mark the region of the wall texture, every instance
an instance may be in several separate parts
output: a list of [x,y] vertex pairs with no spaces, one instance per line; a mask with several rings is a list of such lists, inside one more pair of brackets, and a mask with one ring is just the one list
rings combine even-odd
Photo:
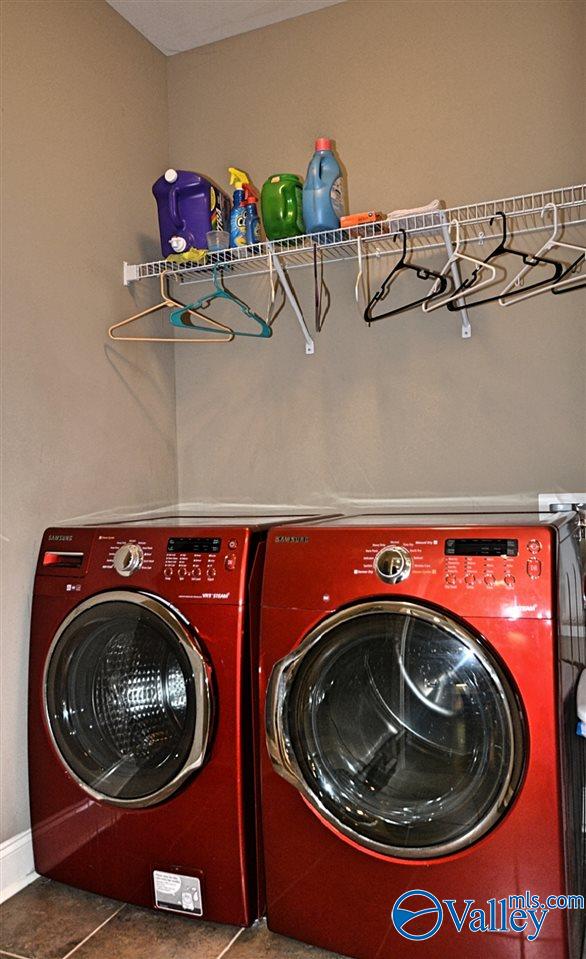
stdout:
[[[353,307],[354,267],[333,264],[326,272],[333,302],[314,357],[308,359],[289,307],[278,316],[272,341],[245,341],[197,356],[180,351],[176,368],[180,499],[185,500],[319,503],[352,501],[367,506],[388,498],[474,496],[509,497],[543,491],[582,489],[586,475],[585,408],[586,333],[583,294],[560,297],[543,296],[507,309],[491,306],[471,311],[473,339],[460,340],[458,314],[410,312],[367,329]],[[449,206],[585,181],[585,5],[565,0],[464,3],[453,0],[351,0],[338,6],[172,57],[168,66],[171,165],[205,172],[225,185],[229,163],[248,170],[259,187],[271,173],[289,171],[304,174],[316,134],[333,136],[348,173],[350,210],[405,208],[441,196]],[[267,290],[262,280],[233,280],[235,290],[262,309]],[[310,270],[291,274],[311,320],[313,292]],[[372,267],[371,290],[390,267],[390,260]],[[416,289],[405,280],[404,303]]]
[[97,511],[140,509],[177,498],[173,355],[163,347],[107,345],[108,324],[132,312],[133,300],[121,283],[121,261],[157,252],[141,237],[153,234],[154,203],[147,189],[167,163],[166,60],[142,37],[101,0],[9,0],[3,4],[3,254],[3,398],[4,418],[2,708],[2,840],[27,828],[26,720],[29,605],[36,552],[44,526]]

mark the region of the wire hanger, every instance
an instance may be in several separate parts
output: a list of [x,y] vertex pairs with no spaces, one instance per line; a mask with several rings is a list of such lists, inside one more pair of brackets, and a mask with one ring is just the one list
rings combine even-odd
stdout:
[[365,284],[364,271],[362,248],[362,237],[358,235],[357,242],[357,250],[358,270],[355,285],[355,299],[361,320],[364,317],[366,306],[369,300],[368,289]]
[[[563,273],[563,264],[545,257],[535,256],[507,246],[507,218],[505,212],[498,211],[489,219],[489,225],[493,224],[495,218],[500,217],[502,224],[502,237],[497,247],[490,252],[483,262],[487,264],[498,256],[505,254],[510,254],[521,258],[526,265],[533,266],[540,264],[551,265],[554,269],[554,274],[533,284],[527,290],[540,289],[549,284],[557,282]],[[505,295],[509,297],[517,296],[524,291],[522,289],[503,294],[503,292],[471,302],[466,300],[466,307],[470,308],[499,300]],[[460,294],[467,289],[473,289],[471,278],[467,278],[454,293]],[[455,312],[458,308],[453,301],[446,304],[448,310]]]
[[556,247],[571,250],[580,254],[575,261],[562,271],[560,280],[556,282],[537,290],[520,291],[513,299],[502,299],[512,287],[519,287],[521,281],[532,268],[532,265],[524,265],[517,275],[507,285],[502,292],[499,302],[504,306],[508,306],[539,294],[550,290],[555,293],[569,292],[568,286],[573,289],[586,285],[586,281],[578,282],[579,278],[574,276],[564,280],[563,278],[574,271],[584,260],[586,256],[586,248],[576,245],[563,242],[558,239],[561,229],[561,225],[558,221],[558,207],[552,202],[545,204],[541,212],[542,221],[547,211],[551,212],[553,219],[553,229],[551,235],[535,255],[539,257]]
[[[234,333],[230,328],[219,322],[182,304],[171,296],[169,292],[169,277],[173,275],[173,271],[165,270],[159,274],[161,301],[154,305],[130,317],[111,326],[108,331],[108,335],[112,340],[125,341],[184,343],[228,343],[234,339]],[[175,337],[139,336],[126,336],[114,335],[114,331],[164,308],[179,308],[203,319],[209,325],[196,328],[202,331],[209,333],[217,330],[222,332],[223,336],[189,337],[181,338]]]
[[[201,330],[206,329],[191,322],[186,324],[183,317],[186,312],[192,313],[209,307],[215,299],[225,299],[232,303],[248,318],[259,325],[259,332],[229,330],[233,337],[238,336],[261,338],[271,337],[272,333],[270,325],[243,301],[230,291],[225,288],[223,281],[223,268],[214,267],[212,273],[215,289],[211,294],[202,297],[187,307],[181,306],[170,313],[170,321],[172,325],[180,327],[187,325],[191,329]],[[210,318],[205,317],[209,323]]]
[[[451,219],[448,230],[455,228],[456,234],[456,245],[439,275],[445,275],[451,268],[453,264],[459,261],[467,261],[476,265],[466,282],[470,285],[474,283],[474,289],[479,290],[493,283],[498,269],[491,264],[460,252],[462,244],[459,220]],[[422,305],[423,312],[428,313],[440,308],[457,299],[461,299],[461,294],[451,292],[449,296],[439,300],[426,300]],[[479,283],[475,283],[478,276],[486,268],[491,275]],[[432,293],[437,284],[437,280],[432,289]]]
[[[402,234],[402,252],[399,260],[385,279],[378,290],[371,298],[364,312],[364,319],[369,325],[373,322],[387,318],[409,310],[421,305],[427,300],[431,300],[441,295],[445,290],[448,283],[448,278],[430,269],[406,262],[407,248],[406,230],[400,229],[393,237],[394,242],[398,235]],[[439,284],[438,288],[434,293],[434,288],[424,296],[410,303],[376,316],[372,316],[372,311],[377,302],[381,301],[387,294],[391,283],[394,277],[403,270],[410,270],[416,273],[418,278],[424,280],[435,278]]]

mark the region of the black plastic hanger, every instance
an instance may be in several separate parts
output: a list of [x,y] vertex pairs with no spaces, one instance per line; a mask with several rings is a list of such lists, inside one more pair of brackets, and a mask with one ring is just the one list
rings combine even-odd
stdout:
[[[502,239],[495,249],[491,251],[484,261],[486,263],[503,254],[509,254],[521,257],[525,265],[534,266],[541,264],[551,265],[554,269],[554,274],[527,287],[522,287],[517,290],[513,290],[506,294],[498,293],[492,296],[483,298],[472,302],[465,300],[466,309],[502,299],[512,298],[517,295],[557,282],[564,273],[564,265],[557,261],[544,257],[526,253],[507,246],[507,218],[504,212],[498,210],[489,222],[491,226],[497,216],[502,219]],[[473,283],[480,268],[476,268],[470,278],[465,279],[455,293],[460,293],[467,289],[473,289]],[[460,310],[461,306],[456,305],[457,300],[446,304],[448,310],[454,312]]]
[[[579,282],[570,282],[571,278],[565,282],[568,284],[560,287],[553,287],[551,292],[557,295],[571,292],[577,289],[582,289],[586,287],[586,280]],[[560,279],[566,277],[580,265],[585,259],[585,254],[581,254],[572,264],[565,269]]]
[[[430,301],[440,296],[445,290],[448,283],[447,276],[436,272],[428,268],[406,262],[406,230],[400,229],[393,237],[394,242],[398,235],[402,234],[402,255],[382,284],[377,292],[373,295],[364,312],[364,319],[369,325],[373,322],[384,319],[415,308],[427,301]],[[376,304],[386,296],[393,277],[402,270],[410,270],[415,272],[418,278],[427,281],[435,278],[439,283],[433,285],[430,292],[421,298],[406,305],[399,307],[377,316],[372,316],[372,310]]]

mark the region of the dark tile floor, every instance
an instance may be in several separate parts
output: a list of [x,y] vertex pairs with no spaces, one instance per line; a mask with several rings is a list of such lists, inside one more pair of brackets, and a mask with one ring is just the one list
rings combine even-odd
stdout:
[[262,922],[249,929],[196,921],[167,913],[148,910],[120,903],[41,878],[0,906],[0,956],[17,959],[124,959],[249,959],[340,959],[335,955],[274,934]]

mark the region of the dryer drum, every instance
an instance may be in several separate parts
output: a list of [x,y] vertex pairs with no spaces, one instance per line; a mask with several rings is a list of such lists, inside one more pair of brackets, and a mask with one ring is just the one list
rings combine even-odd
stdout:
[[267,714],[269,749],[277,770],[296,785],[315,809],[339,832],[365,848],[396,858],[435,858],[465,848],[486,834],[509,808],[521,782],[525,758],[525,722],[514,684],[491,650],[477,636],[445,616],[417,604],[381,601],[348,608],[325,621],[274,669],[269,690]]
[[178,619],[159,600],[139,594],[125,593],[126,600],[113,593],[95,597],[73,612],[54,639],[45,674],[45,700],[48,721],[59,755],[74,778],[91,794],[118,804],[149,805],[174,791],[189,772],[202,761],[202,732],[206,741],[209,731],[209,687],[202,679],[205,674],[202,657]]

